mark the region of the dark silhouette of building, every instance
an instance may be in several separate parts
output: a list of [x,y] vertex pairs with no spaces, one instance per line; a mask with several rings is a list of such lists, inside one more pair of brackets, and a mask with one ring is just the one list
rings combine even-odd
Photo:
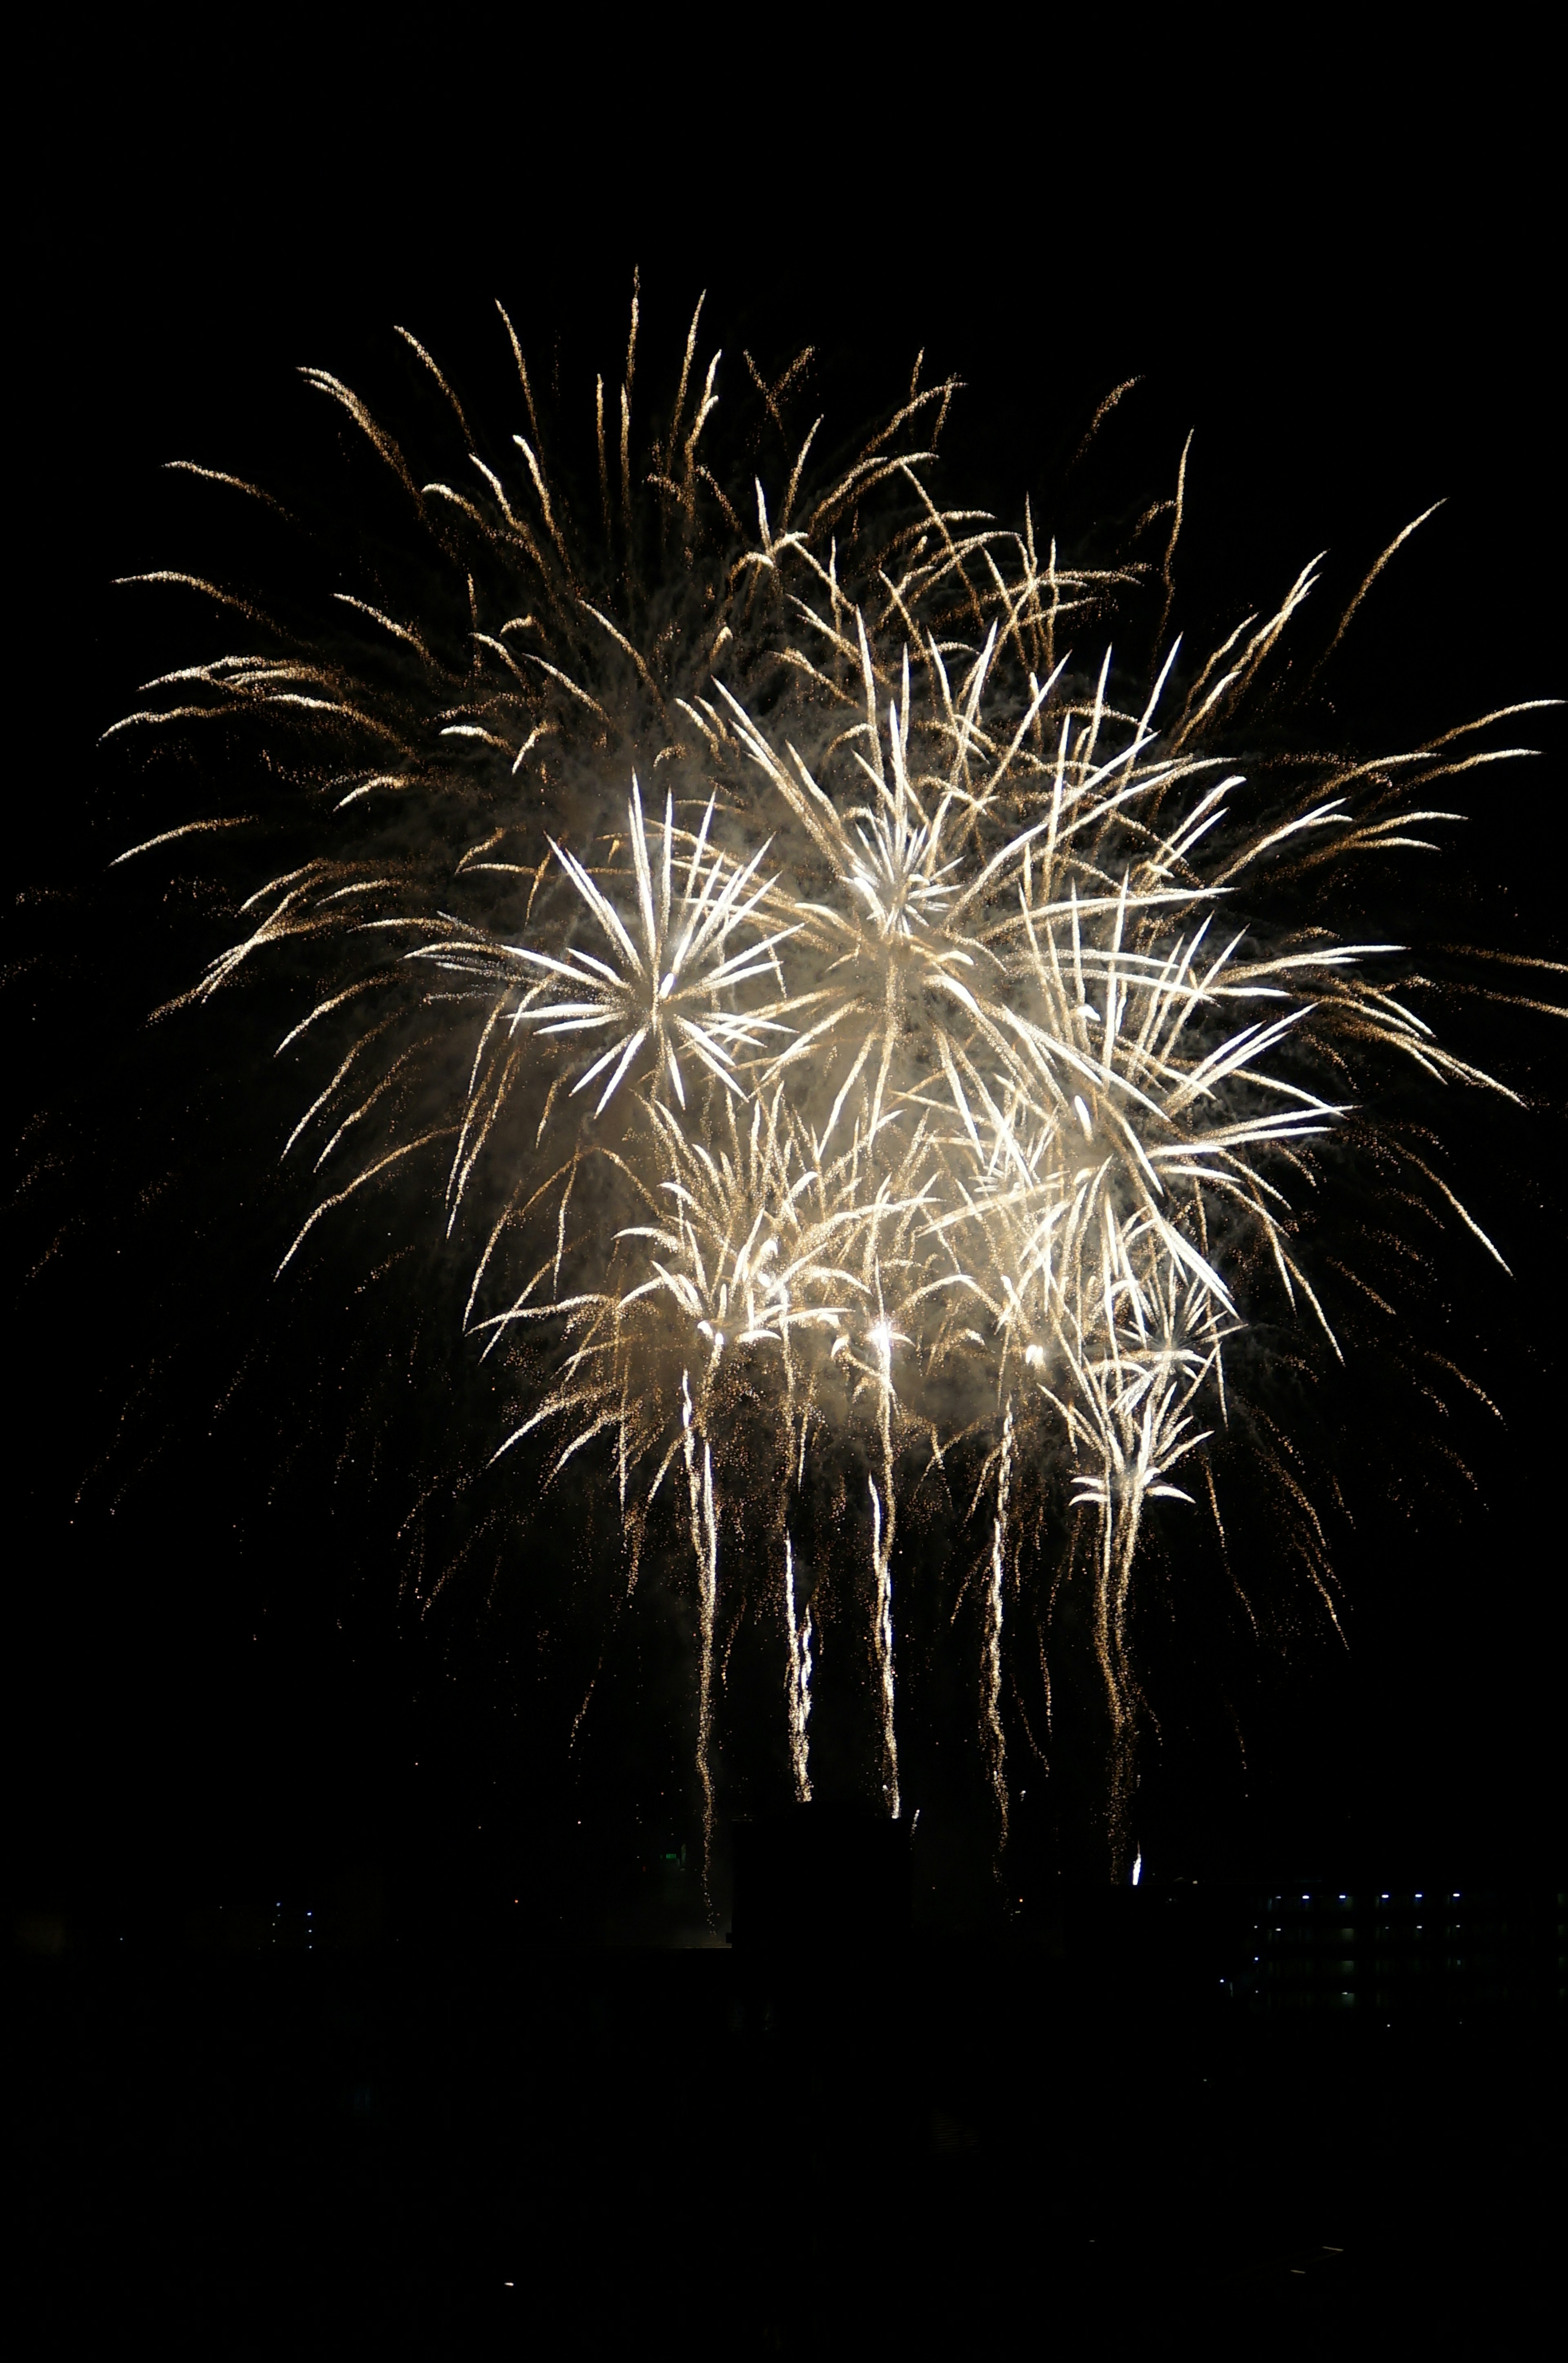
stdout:
[[1262,1897],[1254,1923],[1252,1961],[1240,1965],[1238,1984],[1262,2013],[1356,2014],[1391,2021],[1430,2015],[1460,2017],[1562,2006],[1568,1896],[1547,1886],[1474,1889],[1444,1882],[1405,1887],[1305,1880]]

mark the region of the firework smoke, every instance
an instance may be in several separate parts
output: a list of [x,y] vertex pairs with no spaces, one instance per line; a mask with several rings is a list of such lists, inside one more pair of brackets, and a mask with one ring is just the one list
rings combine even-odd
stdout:
[[[846,460],[816,464],[822,421],[786,432],[806,359],[770,386],[748,357],[766,456],[749,473],[713,457],[721,355],[700,356],[700,305],[668,407],[642,414],[635,301],[620,386],[593,391],[591,471],[574,471],[506,314],[517,417],[508,440],[487,443],[424,348],[401,332],[442,403],[440,474],[426,478],[354,392],[321,370],[304,372],[384,469],[417,592],[400,605],[374,566],[328,610],[273,617],[238,591],[175,574],[242,642],[153,682],[118,733],[209,735],[215,791],[260,748],[293,852],[247,899],[240,935],[183,998],[198,1004],[265,956],[287,960],[313,990],[283,1044],[307,1103],[282,1151],[321,1177],[282,1268],[359,1191],[439,1175],[446,1235],[474,1239],[465,1331],[511,1371],[519,1410],[493,1448],[553,1481],[587,1454],[618,1499],[629,1584],[655,1519],[684,1536],[696,1608],[693,1742],[710,1851],[722,1735],[723,1636],[748,1603],[779,1637],[782,1730],[794,1795],[810,1798],[814,1619],[801,1537],[833,1530],[827,1581],[857,1618],[865,1658],[867,1784],[899,1813],[900,1554],[922,1487],[968,1507],[981,1636],[977,1721],[1005,1839],[1010,1625],[1027,1589],[1087,1582],[1109,1738],[1111,1858],[1123,1866],[1138,1692],[1129,1626],[1150,1504],[1215,1503],[1211,1448],[1234,1422],[1235,1346],[1266,1304],[1342,1350],[1297,1217],[1335,1131],[1373,1126],[1391,1069],[1501,1091],[1433,1037],[1402,948],[1335,929],[1337,884],[1360,857],[1431,846],[1440,782],[1520,751],[1484,738],[1514,707],[1372,761],[1311,749],[1264,757],[1250,720],[1276,692],[1282,640],[1318,582],[1316,566],[1209,652],[1163,645],[1139,687],[1107,642],[1110,617],[1151,579],[1167,614],[1181,497],[1160,562],[1075,569],[1033,527],[940,505],[930,485],[953,385],[921,386]],[[1401,1191],[1437,1192],[1489,1255],[1499,1252],[1426,1161],[1388,1132]],[[221,475],[223,497],[270,497]]]

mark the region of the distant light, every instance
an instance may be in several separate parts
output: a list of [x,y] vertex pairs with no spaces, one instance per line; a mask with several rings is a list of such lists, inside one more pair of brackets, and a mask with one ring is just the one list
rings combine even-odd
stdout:
[[1140,1881],[1143,1864],[1141,1849],[1137,1853],[1132,1873],[1131,1883],[1135,1889]]

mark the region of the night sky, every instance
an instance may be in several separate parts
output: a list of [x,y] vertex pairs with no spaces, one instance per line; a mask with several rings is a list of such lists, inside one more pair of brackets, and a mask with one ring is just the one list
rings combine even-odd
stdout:
[[[976,236],[955,190],[937,227],[894,213],[855,229],[831,206],[747,228],[736,205],[660,186],[580,184],[561,214],[323,182],[313,196],[224,166],[220,142],[127,161],[116,203],[78,225],[36,219],[23,291],[26,361],[12,449],[26,540],[14,560],[4,1021],[19,1188],[11,1219],[8,1724],[22,1888],[79,1914],[161,1913],[373,1864],[411,1894],[458,1901],[522,1891],[539,1927],[605,1927],[646,1853],[696,1836],[690,1792],[662,1797],[659,1747],[612,1733],[568,1764],[561,1700],[522,1646],[532,1617],[519,1592],[459,1581],[424,1625],[399,1607],[392,1465],[368,1466],[355,1247],[281,1307],[265,1251],[285,1213],[263,1184],[283,1104],[265,1069],[277,1029],[265,991],[154,1030],[145,1014],[195,973],[213,930],[190,864],[104,875],[111,856],[164,824],[168,791],[94,747],[146,676],[185,659],[190,621],[111,579],[188,560],[193,507],[158,470],[167,458],[285,476],[318,423],[290,372],[311,361],[357,384],[383,367],[393,320],[412,327],[460,389],[494,375],[496,294],[536,348],[558,323],[569,348],[616,368],[634,261],[657,374],[703,286],[727,361],[819,346],[823,399],[845,428],[906,382],[915,349],[966,380],[944,462],[950,494],[1054,521],[1066,464],[1102,394],[1136,374],[1067,521],[1088,528],[1167,490],[1187,427],[1195,427],[1178,621],[1197,629],[1270,596],[1325,547],[1347,588],[1405,521],[1447,497],[1368,600],[1330,686],[1341,727],[1370,747],[1527,696],[1562,694],[1563,473],[1544,238],[1529,160],[1461,190],[1437,130],[1370,212],[1328,198],[1269,231],[1217,175],[1128,213],[1021,205]],[[1257,1559],[1249,1570],[1276,1609],[1255,1647],[1200,1617],[1155,1641],[1176,1714],[1145,1772],[1149,1876],[1523,1870],[1561,1847],[1551,1775],[1559,1708],[1565,1326],[1558,1302],[1568,1155],[1562,1023],[1477,1004],[1452,1015],[1452,1036],[1529,1099],[1528,1115],[1449,1093],[1437,1120],[1467,1196],[1518,1275],[1510,1285],[1455,1228],[1413,1287],[1413,1315],[1499,1406],[1439,1414],[1353,1363],[1315,1431],[1350,1514],[1334,1528],[1348,1648]],[[1427,937],[1568,960],[1562,722],[1543,715],[1522,732],[1546,757],[1456,782],[1472,822],[1391,880],[1384,909]],[[411,1417],[462,1416],[461,1371],[430,1381]],[[526,1553],[571,1547],[539,1520]]]

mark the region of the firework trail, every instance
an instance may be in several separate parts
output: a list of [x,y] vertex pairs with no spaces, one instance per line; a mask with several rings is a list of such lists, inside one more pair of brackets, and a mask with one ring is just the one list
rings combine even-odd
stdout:
[[[1227,1350],[1270,1302],[1341,1349],[1297,1220],[1329,1134],[1373,1123],[1390,1067],[1499,1092],[1433,1037],[1402,948],[1335,931],[1332,890],[1358,857],[1432,845],[1438,782],[1522,750],[1482,739],[1517,706],[1373,761],[1297,748],[1288,765],[1247,751],[1247,730],[1317,567],[1199,659],[1171,641],[1135,691],[1104,639],[1107,620],[1150,579],[1169,612],[1172,555],[1090,571],[980,513],[939,505],[930,483],[953,385],[919,386],[848,459],[814,461],[822,420],[784,440],[785,404],[809,355],[770,386],[745,355],[776,455],[747,481],[711,457],[722,357],[700,358],[700,304],[668,411],[646,424],[635,405],[637,302],[619,390],[594,387],[592,477],[563,456],[569,425],[542,419],[521,342],[503,311],[517,421],[507,443],[484,443],[428,353],[400,331],[442,405],[442,473],[425,481],[358,394],[322,370],[304,372],[380,461],[417,588],[401,606],[378,574],[295,618],[194,577],[166,574],[247,640],[155,681],[117,733],[209,735],[218,781],[259,743],[298,849],[244,904],[242,931],[182,999],[200,1002],[266,956],[293,961],[314,997],[280,1048],[315,1077],[284,1154],[311,1153],[322,1183],[283,1265],[357,1193],[439,1169],[446,1233],[474,1226],[466,1329],[516,1372],[521,1411],[495,1455],[544,1448],[543,1482],[597,1452],[618,1497],[631,1581],[678,1461],[697,1613],[694,1752],[711,1860],[724,1635],[745,1604],[741,1564],[773,1568],[791,1792],[810,1798],[814,1622],[795,1555],[824,1458],[852,1466],[827,1578],[860,1621],[873,1785],[899,1814],[899,1550],[912,1492],[970,1469],[990,1510],[976,1687],[980,1737],[1005,1837],[1009,1603],[1068,1560],[1088,1569],[1110,1754],[1110,1848],[1121,1860],[1138,1700],[1130,1625],[1149,1505],[1195,1501],[1189,1477],[1233,1417]],[[1387,1132],[1403,1188],[1428,1186],[1502,1260],[1444,1182]]]
[[791,1770],[797,1802],[809,1803],[812,1794],[809,1767],[809,1721],[811,1706],[812,1624],[810,1608],[801,1614],[797,1611],[792,1547],[786,1532],[784,1574],[784,1614],[790,1647],[786,1682]]
[[1006,1556],[1009,1540],[1009,1494],[1014,1433],[1010,1396],[1005,1405],[996,1486],[996,1511],[993,1526],[989,1588],[988,1592],[985,1641],[985,1716],[992,1782],[995,1791],[1003,1844],[1007,1836],[1009,1801],[1006,1776],[1005,1734],[1001,1715],[1002,1682],[1002,1641]]

